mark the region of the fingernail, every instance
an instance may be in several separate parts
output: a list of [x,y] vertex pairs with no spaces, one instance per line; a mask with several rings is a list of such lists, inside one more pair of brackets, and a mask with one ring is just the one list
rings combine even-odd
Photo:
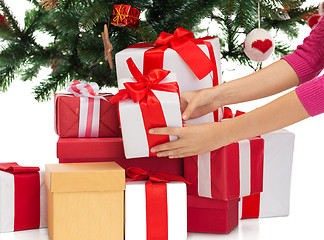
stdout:
[[173,156],[169,156],[170,159],[173,159],[175,157]]
[[162,154],[161,153],[157,153],[157,157],[162,157]]
[[183,120],[187,120],[187,115],[183,115]]
[[152,130],[151,128],[149,131],[150,134],[153,134],[154,132],[153,128]]
[[151,148],[151,152],[153,153],[157,151],[156,150],[155,148]]

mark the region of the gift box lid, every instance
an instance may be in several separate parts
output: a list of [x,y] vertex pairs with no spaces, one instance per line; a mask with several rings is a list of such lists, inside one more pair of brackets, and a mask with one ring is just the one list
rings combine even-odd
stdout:
[[239,198],[230,200],[220,200],[202,197],[191,195],[187,195],[187,200],[188,208],[194,208],[213,209],[229,209],[231,208],[241,200]]
[[89,192],[102,191],[121,190],[125,190],[125,173],[124,169],[114,162],[101,162],[99,163],[77,163],[55,164],[49,164],[45,166],[45,181],[48,188],[51,192]]

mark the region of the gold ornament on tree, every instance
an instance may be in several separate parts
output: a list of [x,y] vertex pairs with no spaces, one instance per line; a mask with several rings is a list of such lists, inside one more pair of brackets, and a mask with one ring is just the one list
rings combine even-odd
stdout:
[[105,60],[108,61],[110,67],[112,70],[114,66],[113,63],[112,54],[113,46],[109,39],[108,28],[106,23],[104,26],[104,32],[101,33],[102,37],[104,46]]
[[59,2],[56,0],[44,0],[38,4],[45,8],[46,11],[50,11],[50,10],[59,6],[60,2]]

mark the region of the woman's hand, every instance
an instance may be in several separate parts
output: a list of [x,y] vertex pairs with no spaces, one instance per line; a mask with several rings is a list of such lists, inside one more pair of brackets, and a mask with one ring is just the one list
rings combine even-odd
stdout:
[[228,144],[228,143],[223,140],[228,140],[228,138],[222,137],[224,131],[220,131],[222,123],[207,123],[199,125],[193,125],[185,124],[183,128],[174,128],[170,127],[150,129],[149,134],[162,135],[172,135],[180,137],[175,141],[169,142],[156,146],[151,149],[152,152],[156,152],[158,157],[180,158],[199,154],[217,149]]
[[181,93],[181,105],[182,117],[185,121],[189,119],[200,117],[214,111],[220,107],[222,106],[222,102],[218,99],[218,96],[217,91],[218,91],[217,87],[213,87],[215,88],[210,88],[197,91],[185,92]]

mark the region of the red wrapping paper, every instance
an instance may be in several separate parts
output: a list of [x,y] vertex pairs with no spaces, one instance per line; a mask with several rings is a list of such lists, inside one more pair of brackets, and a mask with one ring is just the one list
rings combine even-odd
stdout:
[[[63,94],[65,95],[55,94],[55,130],[58,136],[68,138],[73,138],[78,137],[79,125],[80,97],[76,97],[71,94]],[[100,100],[100,109],[99,132],[99,137],[117,137],[121,136],[118,119],[117,104],[112,104],[108,101]],[[99,94],[99,96],[104,95],[107,100],[108,100],[114,96],[110,94],[106,96],[108,94]]]
[[[242,190],[240,184],[241,179],[240,178],[240,156],[239,143],[234,143],[211,152],[210,159],[209,172],[204,172],[205,175],[210,173],[209,183],[203,182],[199,183],[199,166],[198,157],[195,156],[184,158],[184,177],[194,184],[188,185],[188,194],[198,196],[202,196],[199,192],[199,186],[205,187],[208,183],[211,186],[207,189],[210,191],[210,195],[205,197],[223,200],[227,200],[239,198],[242,194]],[[263,160],[264,140],[258,137],[249,140],[250,142],[250,176],[248,184],[250,185],[250,192],[246,195],[262,192],[263,188]]]
[[107,162],[114,161],[116,162],[125,169],[132,167],[138,167],[144,169],[151,170],[155,172],[163,172],[175,175],[183,176],[183,159],[175,159],[151,157],[144,158],[126,159],[124,153],[122,138],[59,138],[57,145],[57,155],[60,163],[71,163],[94,162]]
[[188,211],[187,215],[188,221],[188,232],[193,232],[216,233],[221,233],[225,234],[230,232],[238,226],[238,207],[239,199],[235,199],[228,201],[219,200],[200,197],[188,195]]
[[130,6],[132,5],[117,4],[119,5],[114,5],[113,12],[111,20],[111,24],[114,25],[122,27],[126,27],[137,28],[139,23],[139,20],[140,12],[137,8]]
[[0,163],[0,171],[7,172],[14,175],[14,202],[14,231],[26,230],[31,229],[35,229],[40,227],[40,184],[39,167],[24,167],[20,166],[16,163]]

